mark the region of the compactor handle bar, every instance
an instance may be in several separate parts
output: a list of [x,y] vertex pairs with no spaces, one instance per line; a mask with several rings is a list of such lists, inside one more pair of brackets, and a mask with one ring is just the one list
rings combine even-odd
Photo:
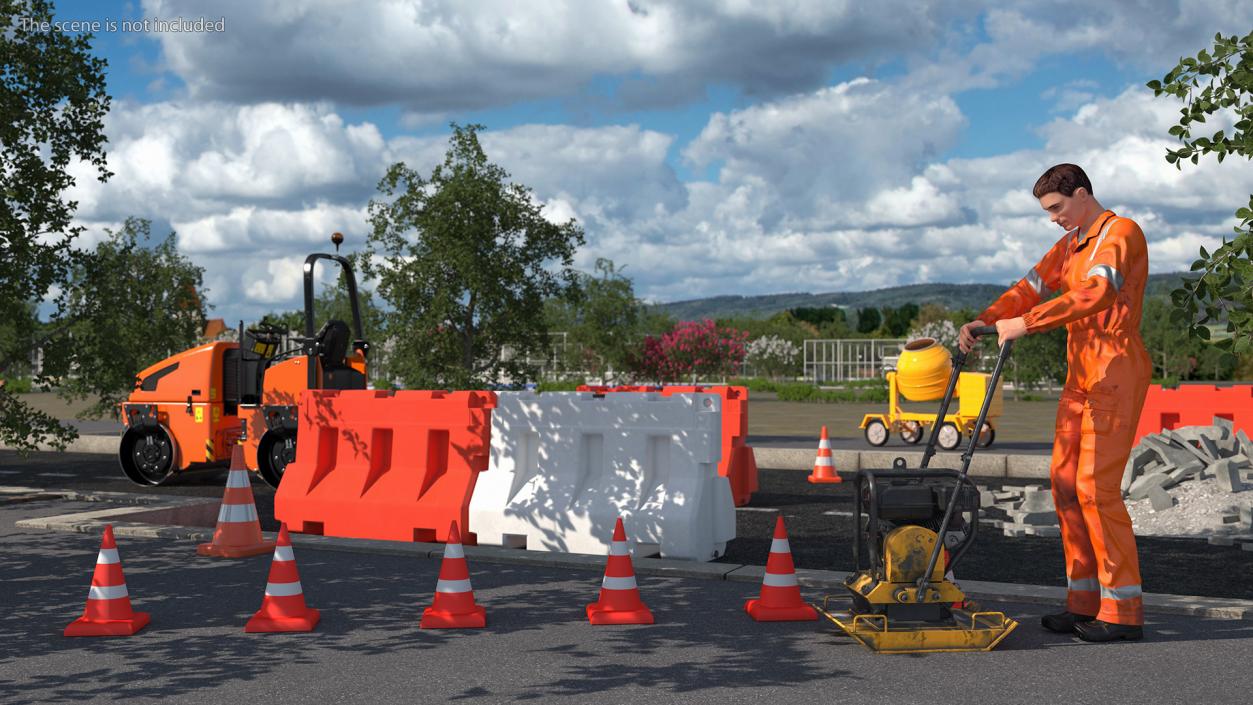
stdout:
[[[961,484],[966,479],[970,464],[974,454],[980,432],[985,422],[997,386],[1013,346],[1013,341],[1006,341],[1000,349],[999,354],[988,382],[987,390],[966,451],[962,456],[962,464],[957,485],[954,489],[937,533],[937,539],[931,553],[925,570],[918,582],[918,593],[920,600],[925,595],[931,575],[935,567],[960,494]],[[954,373],[950,379],[940,417],[941,421],[946,412],[958,377],[958,372],[965,363],[966,355],[960,351],[953,361]],[[996,326],[980,326],[970,331],[977,337],[996,333]],[[929,454],[924,456],[923,468],[929,458]],[[931,446],[926,450],[932,454],[935,448]],[[938,432],[939,420],[934,431]]]

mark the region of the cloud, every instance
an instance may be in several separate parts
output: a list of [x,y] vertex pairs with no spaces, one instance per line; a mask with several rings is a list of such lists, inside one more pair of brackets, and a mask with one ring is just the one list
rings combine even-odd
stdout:
[[294,0],[278,5],[237,1],[216,3],[211,13],[191,0],[144,0],[144,16],[226,17],[226,32],[156,34],[168,66],[196,97],[234,101],[333,101],[355,105],[400,104],[416,114],[499,106],[518,101],[568,97],[599,76],[623,78],[622,107],[669,105],[701,97],[710,83],[733,84],[750,96],[771,96],[811,89],[826,82],[831,68],[843,62],[890,61],[903,52],[933,45],[955,15],[970,15],[968,9],[895,0],[881,0],[869,11],[856,0],[798,0],[787,4],[680,0],[634,0],[614,3],[480,1],[471,6],[455,1],[344,3],[327,0]]

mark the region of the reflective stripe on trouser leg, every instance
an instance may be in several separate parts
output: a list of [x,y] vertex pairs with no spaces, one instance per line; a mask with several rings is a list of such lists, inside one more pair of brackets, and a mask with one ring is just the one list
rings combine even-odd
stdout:
[[1098,588],[1096,560],[1078,498],[1076,479],[1079,462],[1081,416],[1083,405],[1082,392],[1065,388],[1061,396],[1055,423],[1055,440],[1050,471],[1050,482],[1062,537],[1068,583],[1067,610],[1073,613],[1092,616],[1099,611],[1100,601]]
[[1077,488],[1084,519],[1097,561],[1098,577],[1101,587],[1098,619],[1113,623],[1137,625],[1143,623],[1143,609],[1140,591],[1141,581],[1136,544],[1130,517],[1122,497],[1120,485],[1133,440],[1135,428],[1147,383],[1123,394],[1110,394],[1090,399],[1083,413]]

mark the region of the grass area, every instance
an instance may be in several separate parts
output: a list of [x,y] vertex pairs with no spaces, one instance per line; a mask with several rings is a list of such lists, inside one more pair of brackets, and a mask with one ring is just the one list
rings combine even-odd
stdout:
[[[825,424],[833,437],[860,437],[862,433],[858,426],[866,413],[887,413],[887,403],[837,403],[819,404],[760,398],[750,393],[749,418],[749,434],[755,436],[786,436],[799,435],[817,437],[820,427]],[[1039,401],[1015,401],[1005,400],[1003,416],[993,420],[999,441],[1040,442],[1052,442],[1057,400]],[[938,409],[938,402],[934,404],[911,404],[904,407],[906,411],[935,414]]]

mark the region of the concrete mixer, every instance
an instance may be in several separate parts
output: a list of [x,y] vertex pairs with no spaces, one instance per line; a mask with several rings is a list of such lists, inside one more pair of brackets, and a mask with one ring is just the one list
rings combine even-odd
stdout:
[[[860,425],[866,439],[872,446],[884,446],[892,433],[897,433],[904,442],[912,445],[920,442],[930,426],[936,422],[936,414],[905,412],[900,408],[899,396],[911,402],[935,401],[943,398],[951,370],[952,359],[948,349],[930,337],[910,341],[904,345],[895,370],[886,373],[889,389],[889,409],[887,414],[866,414]],[[964,437],[974,433],[980,410],[988,390],[990,375],[976,372],[961,372],[954,394],[959,400],[959,408],[956,413],[945,414],[936,443],[945,450],[956,450]],[[1003,410],[1002,389],[998,382],[976,445],[982,448],[990,446],[995,438],[994,418],[999,417]]]

